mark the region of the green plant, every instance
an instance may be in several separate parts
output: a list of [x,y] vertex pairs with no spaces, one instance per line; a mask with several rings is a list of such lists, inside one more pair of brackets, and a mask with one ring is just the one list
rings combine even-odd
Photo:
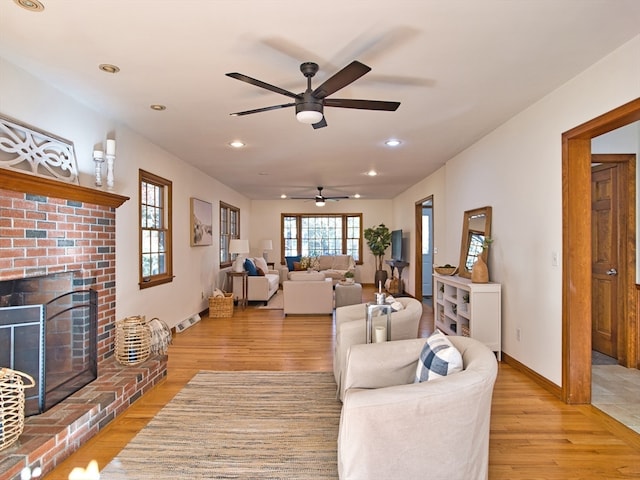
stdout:
[[383,270],[383,260],[385,252],[391,243],[391,231],[382,222],[380,225],[365,229],[364,233],[364,237],[372,253],[376,258],[376,270]]
[[345,278],[354,278],[355,276],[354,272],[352,271],[346,271],[344,275]]
[[469,301],[469,293],[464,293],[463,296],[463,301],[464,303],[468,303]]

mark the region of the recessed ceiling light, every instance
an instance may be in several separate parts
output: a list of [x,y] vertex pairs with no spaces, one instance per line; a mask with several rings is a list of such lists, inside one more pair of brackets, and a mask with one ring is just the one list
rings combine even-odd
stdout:
[[167,109],[168,108],[164,105],[160,104],[152,104],[151,106],[150,104],[150,109],[154,110],[155,111],[163,111]]
[[117,66],[112,64],[101,64],[97,67],[104,72],[112,74],[118,73],[121,69]]
[[378,173],[374,170],[373,169],[367,172],[368,177],[369,176],[377,176]]
[[395,147],[400,145],[401,143],[401,141],[396,139],[390,139],[386,141],[385,140],[385,145],[389,146],[390,147]]
[[358,199],[359,198],[361,197],[360,194],[356,193],[355,195],[354,193],[354,198]]
[[16,4],[25,9],[26,9],[30,11],[39,12],[44,10],[44,6],[40,1],[36,0],[14,0]]
[[230,141],[229,145],[235,148],[241,148],[245,146],[245,143],[239,140],[235,140],[231,142]]
[[286,199],[287,197],[287,195],[285,194],[281,194],[280,198],[282,199]]

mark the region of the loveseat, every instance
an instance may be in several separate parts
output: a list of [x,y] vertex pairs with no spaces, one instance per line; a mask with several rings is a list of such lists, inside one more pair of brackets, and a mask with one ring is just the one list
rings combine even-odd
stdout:
[[287,280],[283,282],[284,307],[284,315],[295,314],[333,314],[333,284],[330,278],[326,278],[322,272],[310,271],[306,272],[291,272],[291,279]]
[[[247,301],[260,301],[266,304],[278,290],[280,281],[279,272],[276,270],[269,270],[263,257],[248,257],[244,263],[244,269],[248,272],[247,285]],[[234,298],[240,298],[242,295],[242,286],[240,278],[235,277],[233,287]]]
[[345,272],[350,272],[355,273],[355,261],[351,255],[321,255],[308,257],[296,256],[285,256],[287,271],[289,273],[296,271],[304,271],[311,270],[324,273],[325,278],[331,278],[334,286],[339,281],[344,279]]
[[414,383],[418,363],[426,338],[352,346],[349,353],[344,381],[346,389],[338,435],[338,468],[340,480],[382,480],[393,479],[414,480],[427,478],[442,479],[486,480],[488,476],[488,465],[491,401],[498,366],[495,356],[482,342],[466,337],[453,336],[447,337],[462,356],[462,371],[420,383]]

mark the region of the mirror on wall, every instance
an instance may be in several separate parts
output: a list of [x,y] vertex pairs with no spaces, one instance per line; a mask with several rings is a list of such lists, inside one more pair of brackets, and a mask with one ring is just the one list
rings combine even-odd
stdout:
[[471,278],[471,270],[478,256],[481,255],[484,261],[487,262],[488,251],[483,249],[483,243],[485,239],[491,235],[491,216],[492,210],[490,206],[486,206],[478,209],[464,211],[460,259],[458,271],[459,276],[467,278]]

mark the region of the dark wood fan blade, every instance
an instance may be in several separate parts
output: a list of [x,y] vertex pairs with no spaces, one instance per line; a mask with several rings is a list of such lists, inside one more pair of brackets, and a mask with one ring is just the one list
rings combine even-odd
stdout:
[[358,109],[374,110],[395,111],[400,106],[400,102],[399,102],[368,100],[346,99],[336,99],[332,98],[323,100],[324,106]]
[[298,98],[300,96],[289,91],[272,85],[245,75],[235,72],[231,73],[227,73],[226,76],[260,87],[270,91],[294,98]]
[[289,104],[284,104],[267,107],[256,109],[245,111],[232,113],[229,115],[234,116],[240,116],[257,113],[269,111],[279,109],[295,106],[295,103],[287,103]]
[[351,198],[348,196],[327,196],[323,198],[326,200],[334,200],[347,199]]
[[312,94],[315,98],[323,99],[353,82],[367,73],[372,69],[358,61],[354,61],[328,79],[321,85],[314,90]]
[[315,197],[289,197],[290,199],[305,200],[315,200]]
[[322,128],[327,126],[326,118],[323,115],[323,118],[318,122],[314,124],[312,124],[313,128],[316,129]]

